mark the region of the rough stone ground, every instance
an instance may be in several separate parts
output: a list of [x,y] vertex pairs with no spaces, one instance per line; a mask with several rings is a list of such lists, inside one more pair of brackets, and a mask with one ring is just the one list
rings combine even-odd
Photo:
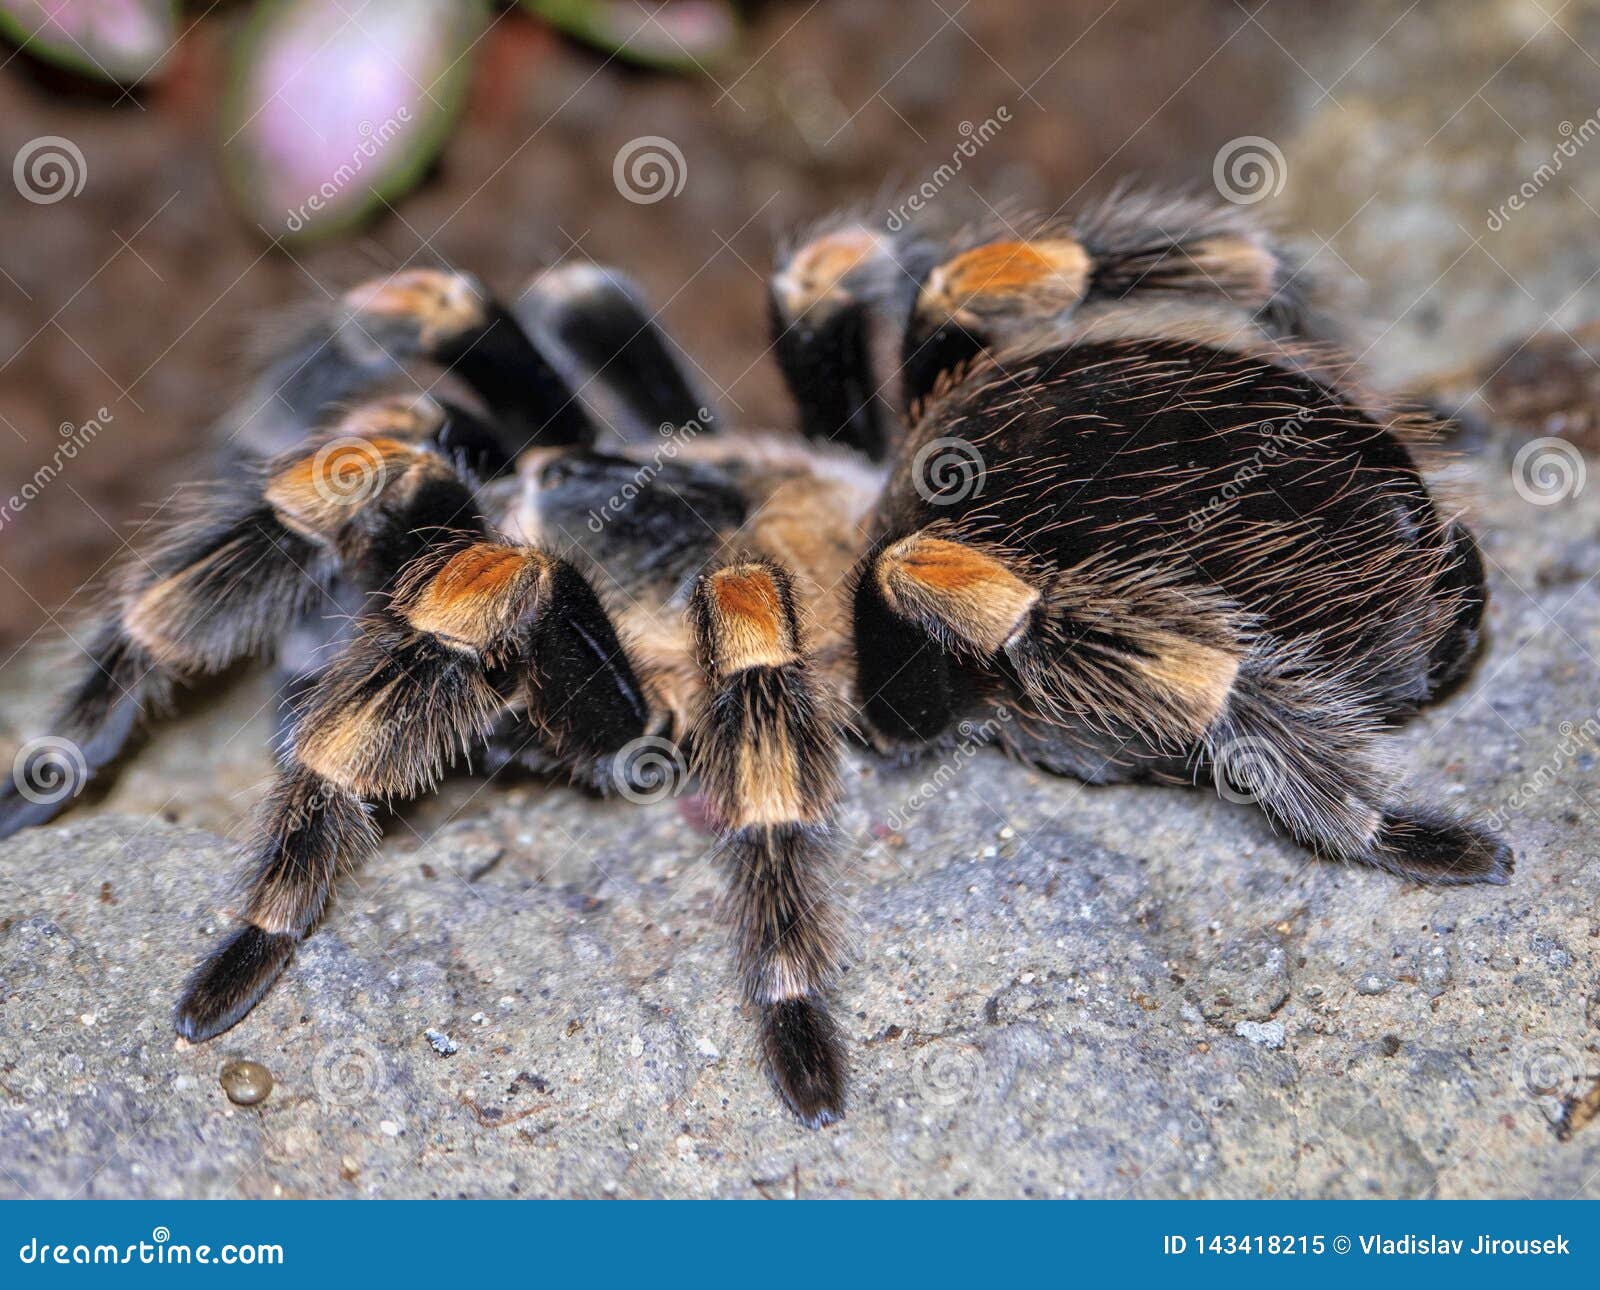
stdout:
[[[260,680],[200,697],[96,799],[0,851],[0,1195],[1594,1196],[1600,1193],[1600,1123],[1560,1141],[1551,1122],[1600,1076],[1600,870],[1594,847],[1600,638],[1600,489],[1535,506],[1515,487],[1513,457],[1523,440],[1593,427],[1592,376],[1560,331],[1596,315],[1593,209],[1600,208],[1600,163],[1583,157],[1497,234],[1483,220],[1594,104],[1592,12],[1550,28],[1526,5],[1490,5],[1455,33],[1425,9],[1357,60],[1402,8],[1315,50],[1285,39],[1339,106],[1311,86],[1278,139],[1288,159],[1290,220],[1322,234],[1368,282],[1374,316],[1400,320],[1372,352],[1380,367],[1464,398],[1494,371],[1449,482],[1475,513],[1492,569],[1491,647],[1468,687],[1401,735],[1418,795],[1496,815],[1520,854],[1508,887],[1435,892],[1307,859],[1251,810],[1192,792],[1080,786],[1037,776],[983,753],[903,771],[852,758],[845,828],[856,845],[840,889],[857,916],[857,955],[838,995],[853,1049],[854,1103],[843,1124],[809,1133],[786,1119],[758,1073],[713,913],[716,885],[692,798],[648,808],[591,802],[562,787],[455,784],[391,824],[388,840],[264,1004],[237,1030],[199,1049],[173,1039],[169,1011],[184,974],[221,928],[235,836],[269,773]],[[35,652],[0,677],[0,735],[31,733],[51,665]],[[263,1062],[278,1084],[257,1108],[231,1106],[216,1078],[233,1057]],[[1543,327],[1560,361],[1489,357]]]

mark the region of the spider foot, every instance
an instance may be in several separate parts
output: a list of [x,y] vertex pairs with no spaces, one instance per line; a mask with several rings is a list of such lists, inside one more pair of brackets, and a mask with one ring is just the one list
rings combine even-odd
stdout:
[[231,1028],[253,1008],[291,960],[298,938],[287,934],[266,932],[248,923],[223,943],[200,966],[190,980],[177,1010],[175,1023],[178,1033],[191,1042],[203,1042]]

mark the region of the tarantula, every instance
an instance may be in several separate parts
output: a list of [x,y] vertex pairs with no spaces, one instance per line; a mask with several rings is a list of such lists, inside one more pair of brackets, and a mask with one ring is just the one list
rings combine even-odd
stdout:
[[[1241,790],[1313,852],[1431,883],[1505,882],[1512,853],[1477,825],[1403,801],[1382,750],[1384,731],[1462,677],[1477,648],[1486,589],[1474,537],[1432,499],[1415,459],[1435,423],[1378,402],[1324,336],[1319,293],[1290,252],[1237,208],[1121,195],[1078,219],[888,235],[857,220],[831,220],[783,255],[772,280],[773,341],[804,435],[721,430],[626,278],[587,263],[549,271],[510,309],[461,273],[414,269],[356,288],[283,350],[229,426],[247,449],[197,510],[124,571],[52,729],[78,746],[82,779],[106,766],[173,688],[248,656],[277,655],[286,714],[279,772],[254,832],[239,927],[195,970],[176,1010],[177,1031],[197,1043],[229,1029],[256,1005],[321,916],[337,874],[375,849],[374,805],[427,791],[459,757],[565,774],[600,791],[628,784],[638,741],[665,736],[687,745],[719,836],[740,979],[776,1090],[807,1125],[829,1123],[845,1108],[845,1049],[827,1002],[844,950],[826,874],[842,843],[833,822],[842,739],[853,732],[885,755],[914,756],[972,728],[1023,762],[1094,783],[1143,780]],[[416,361],[444,367],[476,393],[477,410],[431,397],[369,398],[375,382]],[[34,768],[23,763],[0,799],[0,834],[47,819],[61,804],[19,791]]]

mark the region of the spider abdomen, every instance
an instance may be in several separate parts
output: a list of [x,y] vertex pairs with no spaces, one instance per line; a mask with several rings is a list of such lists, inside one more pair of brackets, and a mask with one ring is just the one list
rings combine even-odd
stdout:
[[[1430,680],[1459,666],[1439,649],[1470,650],[1485,596],[1470,534],[1440,517],[1405,440],[1389,421],[1317,379],[1257,355],[1159,338],[1081,342],[981,369],[932,407],[906,447],[886,498],[883,529],[890,539],[937,522],[973,542],[994,544],[1058,572],[1101,560],[1122,571],[1190,590],[1198,620],[1216,600],[1248,622],[1239,648],[1270,639],[1334,666],[1378,704],[1426,698]],[[917,467],[918,447],[949,440],[968,446],[982,478],[961,477],[947,493],[932,488]]]

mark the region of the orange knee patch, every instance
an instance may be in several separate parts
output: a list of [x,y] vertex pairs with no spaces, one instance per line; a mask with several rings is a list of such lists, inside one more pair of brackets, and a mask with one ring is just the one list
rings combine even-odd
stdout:
[[428,396],[401,395],[372,401],[357,406],[341,418],[336,427],[337,433],[368,438],[390,438],[413,444],[425,440],[439,429],[444,420],[444,411],[435,400]]
[[1035,241],[1007,241],[990,243],[962,253],[932,270],[918,300],[918,312],[935,319],[1013,307],[1021,301],[1036,309],[1057,310],[1072,307],[1086,292],[1090,269],[1090,258],[1080,243],[1066,238]]
[[1220,235],[1199,242],[1175,254],[1171,273],[1194,277],[1194,288],[1220,290],[1224,295],[1246,304],[1262,304],[1271,297],[1278,266],[1276,259],[1265,247],[1246,237],[1234,235]]
[[418,324],[420,342],[426,346],[480,325],[487,319],[484,303],[477,286],[465,276],[432,269],[414,269],[358,285],[345,294],[345,304],[355,312],[393,318],[407,318]]
[[506,634],[531,609],[548,562],[534,550],[480,542],[458,552],[413,592],[403,596],[402,614],[414,629],[439,637],[447,643],[479,650]]
[[316,539],[330,539],[394,479],[416,461],[421,451],[393,437],[346,435],[326,441],[271,476],[264,490],[264,498],[289,528]]
[[758,565],[742,565],[721,569],[706,579],[703,592],[710,619],[708,644],[716,670],[723,675],[756,666],[781,666],[794,661],[798,655],[797,631],[778,584],[771,573]]
[[882,244],[879,236],[867,229],[849,228],[824,235],[802,248],[772,281],[772,289],[786,315],[791,318],[798,317],[816,304],[833,296],[843,278],[880,250]]
[[1041,594],[1010,570],[1002,561],[963,543],[916,534],[889,547],[879,559],[875,571],[890,608],[913,621],[940,626],[985,655],[997,653],[1024,627]]

